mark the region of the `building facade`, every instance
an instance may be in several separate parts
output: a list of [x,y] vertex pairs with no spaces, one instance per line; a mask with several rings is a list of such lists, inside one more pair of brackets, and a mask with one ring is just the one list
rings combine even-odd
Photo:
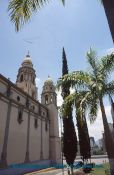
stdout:
[[49,77],[44,83],[41,98],[41,104],[38,100],[37,88],[35,82],[36,75],[33,66],[31,59],[29,55],[27,55],[21,65],[18,71],[17,77],[16,84],[12,83],[11,81],[0,74],[0,167],[6,167],[11,164],[18,164],[32,162],[42,160],[50,160],[55,163],[61,163],[61,147],[59,135],[58,117],[57,102],[55,88],[53,82]]

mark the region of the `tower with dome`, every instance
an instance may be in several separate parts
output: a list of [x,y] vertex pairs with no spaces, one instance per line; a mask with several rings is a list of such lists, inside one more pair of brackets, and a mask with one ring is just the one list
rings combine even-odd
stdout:
[[43,165],[51,166],[51,162],[56,164],[61,163],[61,145],[59,135],[58,113],[57,104],[57,95],[55,91],[55,87],[53,81],[49,76],[44,83],[41,96],[41,102],[39,102],[38,97],[37,89],[35,81],[36,75],[30,55],[29,56],[29,52],[25,57],[19,69],[17,74],[16,83],[12,83],[9,79],[0,74],[0,112],[1,110],[0,117],[0,157],[0,168],[6,167],[12,164],[26,164],[30,163],[34,164]]

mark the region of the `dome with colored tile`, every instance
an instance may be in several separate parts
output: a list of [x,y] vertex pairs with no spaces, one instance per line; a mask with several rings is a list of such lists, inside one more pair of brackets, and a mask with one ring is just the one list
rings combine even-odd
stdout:
[[29,56],[29,52],[25,57],[23,61],[22,66],[24,66],[33,67],[33,66],[30,55]]
[[53,82],[51,78],[50,77],[49,75],[48,78],[44,83],[44,85],[49,84],[53,84]]

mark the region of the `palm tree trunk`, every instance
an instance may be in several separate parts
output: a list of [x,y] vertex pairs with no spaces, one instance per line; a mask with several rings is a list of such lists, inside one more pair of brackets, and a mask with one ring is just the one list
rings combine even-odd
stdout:
[[102,114],[102,117],[104,128],[105,144],[105,145],[107,153],[109,160],[110,167],[111,173],[111,175],[114,175],[114,143],[111,132],[109,128],[109,127],[106,115],[104,106],[103,101],[103,99],[102,98],[98,99],[100,100],[100,106]]
[[114,0],[103,0],[103,4],[105,12],[105,13],[107,17],[108,22],[112,37],[114,43]]

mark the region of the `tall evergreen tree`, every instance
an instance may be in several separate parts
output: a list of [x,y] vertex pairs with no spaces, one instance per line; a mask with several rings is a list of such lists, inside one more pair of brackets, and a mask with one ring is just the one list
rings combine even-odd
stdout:
[[[113,95],[114,93],[114,81],[109,81],[109,76],[114,69],[114,53],[105,56],[100,59],[97,56],[95,51],[91,49],[90,50],[87,54],[87,60],[90,66],[90,70],[86,72],[84,71],[80,71],[71,73],[68,75],[63,76],[58,83],[58,87],[65,83],[69,83],[71,87],[75,87],[73,88],[79,87],[80,91],[85,90],[85,95],[84,93],[83,98],[81,101],[80,110],[82,110],[82,105],[86,104],[86,109],[88,109],[89,113],[89,117],[91,122],[94,122],[97,117],[97,115],[99,107],[100,107],[101,111],[103,124],[104,128],[104,133],[105,143],[107,154],[109,159],[110,169],[111,175],[114,175],[114,142],[109,126],[106,114],[103,98],[107,95]],[[72,94],[74,95],[69,95],[65,101],[66,105],[70,100],[70,104],[74,104],[77,98],[77,93]],[[67,113],[67,105],[64,109]],[[63,107],[65,106],[63,103]]]
[[[74,125],[73,121],[72,112],[72,108],[70,105],[69,107],[67,116],[63,116],[63,152],[66,159],[67,164],[71,167],[72,174],[73,172],[73,164],[76,157],[77,149],[77,139]],[[63,49],[62,59],[63,63],[62,70],[62,75],[68,74],[68,71],[67,60],[64,48]],[[63,85],[62,88],[62,96],[64,100],[70,93],[70,88],[67,83],[67,85]]]
[[77,124],[78,132],[79,142],[80,150],[80,154],[82,158],[83,162],[86,161],[91,158],[91,152],[90,141],[89,134],[88,130],[87,123],[85,115],[85,110],[82,115],[78,109],[80,105],[81,104],[76,103],[76,110],[77,108],[76,114]]

